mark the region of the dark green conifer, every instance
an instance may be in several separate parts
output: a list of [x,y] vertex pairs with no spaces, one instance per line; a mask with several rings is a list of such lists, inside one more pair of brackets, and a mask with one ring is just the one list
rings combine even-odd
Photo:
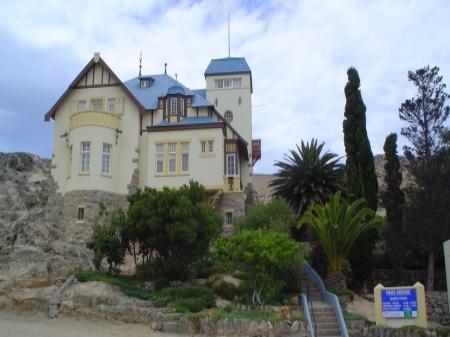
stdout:
[[402,181],[402,176],[399,158],[397,154],[397,133],[392,133],[386,137],[383,149],[385,153],[385,159],[386,161],[384,166],[385,172],[384,180],[386,184],[386,190],[382,196],[383,202],[386,210],[387,222],[387,229],[386,238],[387,248],[393,269],[394,279],[400,282],[404,252],[404,246],[402,237],[403,217],[403,211],[405,199],[403,191],[400,188]]
[[[375,211],[377,210],[377,204],[378,184],[375,169],[374,160],[366,128],[366,107],[363,101],[360,89],[360,79],[357,70],[352,67],[347,70],[348,81],[345,87],[345,93],[346,101],[343,126],[345,148],[347,157],[346,164],[347,194],[351,202],[360,198],[365,198],[367,202],[368,207]],[[354,247],[350,259],[353,275],[357,281],[364,282],[370,275],[372,268],[372,252],[376,239],[376,229],[371,229],[359,238]]]

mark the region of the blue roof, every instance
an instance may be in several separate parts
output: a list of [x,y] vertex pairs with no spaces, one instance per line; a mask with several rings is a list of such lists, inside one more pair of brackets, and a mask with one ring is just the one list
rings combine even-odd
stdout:
[[193,92],[205,99],[206,99],[206,89],[192,89]]
[[[181,93],[182,89],[185,95],[192,96],[192,107],[204,107],[213,106],[213,104],[207,101],[204,97],[200,96],[193,91],[186,87],[170,76],[165,74],[155,75],[143,76],[140,78],[149,78],[151,79],[149,87],[141,88],[140,85],[139,77],[136,77],[124,82],[124,84],[145,109],[158,109],[158,98],[166,96],[169,93]],[[177,92],[169,92],[169,90],[174,91],[179,91]]]
[[164,120],[157,124],[156,126],[169,126],[188,125],[207,124],[218,123],[218,122],[210,117],[201,116],[199,117],[187,117],[178,122],[172,122],[170,123]]
[[212,59],[210,63],[205,71],[205,75],[221,74],[230,73],[234,73],[251,72],[250,68],[247,63],[244,57],[227,57],[229,58]]
[[180,94],[185,95],[185,91],[184,88],[179,85],[174,85],[168,89],[167,94]]

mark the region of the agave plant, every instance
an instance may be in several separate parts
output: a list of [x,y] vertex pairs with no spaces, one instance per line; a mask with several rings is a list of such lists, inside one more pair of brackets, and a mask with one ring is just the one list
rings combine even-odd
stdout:
[[316,203],[323,204],[328,201],[331,195],[340,189],[343,175],[343,165],[339,163],[340,159],[337,154],[326,152],[322,153],[324,145],[324,143],[318,144],[317,138],[310,141],[305,144],[302,140],[300,148],[297,144],[297,150],[290,150],[290,154],[285,154],[285,161],[279,161],[274,164],[280,169],[275,175],[275,179],[270,184],[273,188],[273,194],[285,198],[293,209],[294,212],[300,215],[311,205]]
[[378,218],[374,218],[374,211],[365,206],[366,202],[365,199],[359,199],[350,204],[340,198],[342,193],[338,192],[333,195],[328,203],[324,205],[317,204],[313,205],[304,213],[299,222],[301,224],[308,224],[315,234],[321,244],[329,265],[329,270],[327,280],[332,281],[334,288],[345,288],[345,277],[342,272],[343,267],[353,245],[360,235],[370,227],[379,225],[382,221]]

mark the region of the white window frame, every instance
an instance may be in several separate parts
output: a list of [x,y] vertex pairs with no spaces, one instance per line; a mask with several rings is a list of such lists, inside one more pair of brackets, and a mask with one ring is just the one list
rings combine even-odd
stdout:
[[181,172],[189,172],[189,143],[182,143],[180,144],[181,148]]
[[[155,169],[156,173],[161,174],[164,172],[164,144],[160,143],[158,143],[157,145],[156,143],[156,147],[155,151],[156,159],[155,161],[156,165]],[[160,166],[157,165],[160,164]]]
[[241,78],[224,78],[220,79],[216,79],[215,82],[215,88],[223,89],[236,88],[241,88],[241,84],[242,84]]
[[[104,109],[104,100],[101,98],[94,98],[96,99],[91,99],[90,103],[91,109],[91,110],[98,111],[103,111]],[[98,107],[100,108],[95,108],[95,103],[97,103],[99,102],[102,104]]]
[[173,174],[176,173],[177,169],[177,143],[168,143],[168,172],[169,174]]
[[111,173],[111,161],[112,145],[107,143],[103,143],[102,146],[102,174],[105,174],[110,175]]
[[116,98],[108,98],[107,103],[107,111],[110,113],[115,113],[117,109],[116,108],[117,105]]
[[141,81],[140,79],[140,88],[145,88],[149,87],[149,80],[147,79],[144,80],[143,78]]
[[91,143],[89,142],[81,142],[80,151],[80,172],[83,173],[89,173],[90,171],[90,161]]
[[233,224],[233,212],[231,211],[227,211],[225,214],[226,220],[226,224],[230,225]]
[[185,105],[184,99],[181,98],[180,101],[180,114],[183,115],[184,115]]
[[[235,153],[227,153],[226,156],[226,170],[227,176],[236,176],[237,174],[236,155]],[[230,160],[232,157],[232,165],[233,163],[232,169],[232,173],[230,169],[231,168],[230,164]]]
[[234,118],[232,111],[228,110],[226,112],[225,110],[224,116],[225,120],[229,123],[231,123],[233,120],[233,116]]
[[80,112],[85,111],[86,109],[86,100],[79,100],[78,102],[77,111]]
[[206,149],[207,149],[206,145],[207,145],[205,140],[202,140],[201,143],[201,153],[206,153]]
[[209,140],[207,141],[208,145],[208,152],[211,153],[214,151],[214,142],[213,140]]
[[170,97],[170,115],[177,115],[177,99],[176,97],[172,97],[171,99]]

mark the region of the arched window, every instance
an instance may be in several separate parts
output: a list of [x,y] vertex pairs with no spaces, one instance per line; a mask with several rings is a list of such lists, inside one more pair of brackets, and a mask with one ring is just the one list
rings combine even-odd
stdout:
[[233,119],[233,113],[229,110],[227,110],[224,115],[225,120],[229,123],[231,123]]

